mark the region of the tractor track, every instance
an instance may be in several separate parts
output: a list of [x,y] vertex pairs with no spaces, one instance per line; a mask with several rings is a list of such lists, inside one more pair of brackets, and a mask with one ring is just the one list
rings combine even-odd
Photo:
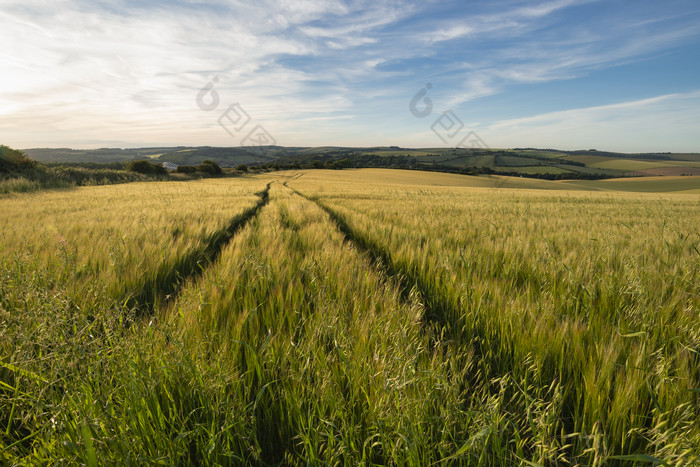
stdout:
[[127,307],[135,309],[137,316],[149,316],[178,297],[185,283],[190,279],[195,279],[204,273],[205,265],[215,262],[225,247],[229,244],[236,234],[258,215],[259,211],[269,203],[269,191],[273,182],[269,182],[264,189],[256,194],[260,198],[255,205],[232,218],[226,227],[212,234],[203,241],[203,246],[177,259],[174,265],[162,265],[153,277],[133,287],[133,291],[124,302]]
[[451,334],[457,331],[450,317],[457,316],[458,310],[446,300],[431,291],[429,286],[424,282],[417,272],[406,266],[397,263],[391,256],[389,252],[368,236],[352,228],[341,213],[337,212],[317,199],[306,195],[288,186],[285,181],[284,186],[305,199],[315,204],[323,210],[343,235],[346,241],[367,255],[372,265],[376,268],[387,278],[398,283],[403,300],[407,300],[414,290],[419,293],[419,299],[425,310],[423,320],[426,325],[437,327],[440,332]]

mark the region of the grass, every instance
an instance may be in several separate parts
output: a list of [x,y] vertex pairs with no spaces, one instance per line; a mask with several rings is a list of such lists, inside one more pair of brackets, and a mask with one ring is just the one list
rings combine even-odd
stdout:
[[467,155],[461,156],[444,155],[438,157],[428,158],[424,158],[425,162],[429,161],[461,167],[488,167],[492,168],[496,166],[495,161],[495,156],[490,155],[472,156]]
[[10,178],[8,179],[0,180],[0,195],[10,193],[24,193],[29,192],[36,191],[42,188],[40,183],[22,178]]
[[564,155],[560,152],[554,151],[532,150],[513,150],[515,153],[526,156],[529,155],[540,157],[546,157],[554,159],[563,158],[565,159],[569,157],[561,157]]
[[700,366],[698,196],[587,191],[573,183],[386,170],[312,171],[223,179],[133,184],[11,195],[0,199],[0,338],[0,464],[132,464],[273,465],[284,464],[647,465],[655,463],[686,465],[700,462],[699,406]]

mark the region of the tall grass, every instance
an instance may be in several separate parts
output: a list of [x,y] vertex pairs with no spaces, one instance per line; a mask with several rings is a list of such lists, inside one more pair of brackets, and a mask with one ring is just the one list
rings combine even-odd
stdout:
[[35,191],[41,189],[41,184],[35,181],[28,180],[24,178],[12,177],[14,178],[9,178],[0,180],[0,194],[17,193],[25,193]]

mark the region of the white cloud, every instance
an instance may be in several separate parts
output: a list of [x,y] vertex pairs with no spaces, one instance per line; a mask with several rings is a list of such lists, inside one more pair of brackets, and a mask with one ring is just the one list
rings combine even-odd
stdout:
[[511,9],[506,8],[496,13],[471,15],[461,18],[457,18],[441,22],[433,26],[434,31],[426,36],[426,42],[433,43],[458,39],[468,36],[473,37],[484,37],[494,35],[519,35],[540,27],[540,24],[536,21],[557,11],[573,6],[596,2],[602,0],[557,0]]
[[[57,133],[66,133],[76,147],[90,139],[87,134],[114,134],[110,139],[133,139],[132,134],[152,130],[159,125],[172,136],[161,141],[178,143],[183,134],[177,127],[200,128],[198,142],[203,145],[211,135],[206,121],[195,104],[195,97],[200,88],[215,75],[220,75],[219,91],[226,97],[254,107],[270,95],[299,92],[308,78],[304,73],[274,65],[274,56],[314,54],[316,45],[300,36],[275,34],[296,22],[312,21],[329,12],[340,14],[345,10],[336,2],[283,3],[276,10],[286,17],[284,22],[265,22],[265,5],[233,11],[227,9],[225,16],[211,10],[171,11],[160,8],[135,12],[124,11],[116,1],[104,10],[104,4],[84,5],[66,1],[42,6],[41,14],[37,13],[37,4],[8,5],[1,14],[4,25],[0,32],[0,42],[8,45],[2,55],[4,66],[0,79],[0,127],[3,135],[12,135],[13,144],[20,146],[51,145]],[[222,4],[217,8],[230,8]]]
[[[549,37],[538,39],[528,38],[494,51],[479,61],[472,61],[464,72],[463,84],[451,97],[447,105],[451,108],[475,99],[500,93],[510,85],[518,83],[539,83],[580,77],[599,69],[617,66],[644,59],[683,43],[700,34],[700,23],[677,27],[659,28],[651,32],[641,26],[655,21],[640,22],[632,17],[627,23],[618,22],[614,27],[606,22],[573,31],[567,36],[557,36],[556,41]],[[557,2],[563,5],[573,2]]]
[[700,91],[687,93],[669,94],[645,99],[608,105],[546,113],[529,117],[502,121],[486,126],[479,133],[493,145],[499,147],[549,147],[565,149],[586,149],[591,147],[628,152],[655,151],[700,152],[700,137],[697,130],[700,124]]
[[[493,2],[485,12],[467,10],[463,19],[432,14],[438,0],[420,3],[397,0],[180,0],[136,3],[124,0],[58,0],[49,3],[37,0],[1,0],[0,56],[3,66],[0,81],[0,142],[19,147],[66,145],[77,147],[105,145],[101,141],[142,142],[146,144],[238,145],[215,123],[219,112],[238,101],[256,121],[279,133],[279,144],[314,144],[318,140],[348,135],[381,134],[381,128],[370,128],[361,115],[383,114],[404,115],[408,99],[427,81],[434,82],[433,99],[444,108],[457,108],[460,103],[500,92],[513,83],[543,82],[568,78],[667,49],[699,33],[697,26],[659,28],[650,35],[645,27],[659,20],[631,16],[626,22],[588,23],[554,37],[542,35],[554,13],[594,0],[549,0],[522,6],[523,2]],[[202,112],[194,101],[199,90],[216,76],[221,105],[215,112]],[[394,135],[401,135],[400,118],[385,122]],[[444,94],[458,82],[462,84],[449,97]],[[502,40],[497,47],[488,44],[494,38]]]

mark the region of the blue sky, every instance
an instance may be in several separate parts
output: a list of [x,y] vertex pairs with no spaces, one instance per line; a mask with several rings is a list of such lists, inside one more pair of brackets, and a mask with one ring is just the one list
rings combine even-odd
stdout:
[[[700,152],[700,3],[696,0],[550,0],[438,1],[406,2],[395,0],[168,1],[82,0],[0,0],[0,61],[0,143],[16,147],[127,147],[193,145],[236,146],[263,128],[270,140],[285,146],[372,146],[437,147],[458,145],[460,136],[474,130],[489,147],[594,148],[629,152],[653,151]],[[432,131],[447,111],[463,130],[452,138]],[[423,90],[416,109],[425,110],[423,96],[431,101],[431,111],[419,117],[408,108],[412,99]]]

